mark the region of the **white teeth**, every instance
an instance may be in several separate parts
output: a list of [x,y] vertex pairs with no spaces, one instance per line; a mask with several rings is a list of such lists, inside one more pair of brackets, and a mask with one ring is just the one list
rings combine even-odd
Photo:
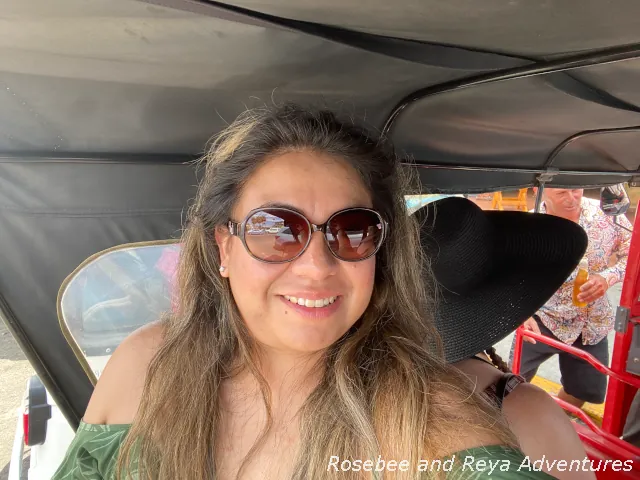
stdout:
[[329,305],[334,303],[337,297],[330,297],[322,299],[313,300],[301,298],[296,297],[288,295],[284,295],[285,299],[293,303],[310,308],[321,308]]

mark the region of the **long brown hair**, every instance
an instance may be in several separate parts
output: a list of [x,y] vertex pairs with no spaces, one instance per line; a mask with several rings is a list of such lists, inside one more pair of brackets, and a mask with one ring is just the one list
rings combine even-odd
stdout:
[[[329,457],[375,459],[379,453],[385,458],[408,459],[415,468],[420,458],[435,458],[453,452],[465,432],[478,433],[508,446],[515,443],[497,411],[479,396],[473,395],[465,378],[445,364],[440,340],[432,322],[434,306],[427,265],[420,252],[417,225],[407,213],[403,195],[413,180],[401,167],[389,142],[349,122],[341,122],[330,112],[303,109],[290,104],[279,107],[247,111],[216,138],[203,160],[204,174],[184,232],[178,278],[179,310],[165,319],[164,341],[149,367],[141,402],[119,459],[118,472],[137,470],[141,478],[179,479],[215,479],[217,431],[221,421],[220,392],[222,382],[235,374],[232,366],[240,364],[259,381],[267,413],[270,413],[269,386],[259,370],[250,335],[234,303],[228,282],[219,275],[219,252],[212,232],[227,222],[247,180],[266,157],[293,150],[321,151],[343,160],[356,170],[373,199],[373,206],[389,223],[389,235],[377,256],[374,291],[367,310],[346,335],[326,351],[322,378],[299,412],[301,442],[292,478],[299,480],[328,478],[335,474],[327,471]],[[375,478],[376,472],[341,472],[343,478]],[[397,478],[424,478],[414,469]]]

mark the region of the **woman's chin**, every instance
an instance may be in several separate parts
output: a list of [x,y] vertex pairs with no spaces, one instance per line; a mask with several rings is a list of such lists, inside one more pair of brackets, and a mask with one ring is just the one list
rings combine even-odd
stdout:
[[337,339],[333,340],[321,341],[313,341],[306,339],[297,341],[292,339],[291,341],[287,341],[283,346],[288,350],[292,352],[296,352],[302,354],[312,354],[323,351],[333,345]]
[[299,318],[289,318],[285,315],[276,322],[272,322],[267,319],[259,325],[249,325],[249,329],[258,342],[268,348],[282,352],[305,354],[311,354],[325,350],[340,340],[352,325],[342,317],[331,319],[333,321],[310,322],[305,319],[301,322]]
[[303,354],[311,354],[325,350],[338,341],[342,335],[326,332],[289,332],[279,338],[282,348],[292,352],[297,352]]

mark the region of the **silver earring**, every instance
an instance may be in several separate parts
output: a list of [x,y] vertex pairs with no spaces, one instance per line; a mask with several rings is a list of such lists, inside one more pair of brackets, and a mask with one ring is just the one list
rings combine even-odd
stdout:
[[219,271],[221,272],[219,273],[224,273],[226,271],[226,267],[224,266],[220,266]]

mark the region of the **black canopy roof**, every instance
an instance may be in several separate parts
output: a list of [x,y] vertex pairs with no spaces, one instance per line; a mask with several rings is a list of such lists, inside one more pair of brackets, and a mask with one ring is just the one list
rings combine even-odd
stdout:
[[201,154],[209,138],[247,107],[272,102],[292,101],[325,105],[362,120],[391,135],[400,153],[419,166],[425,190],[436,192],[475,192],[531,186],[545,171],[554,186],[595,186],[635,179],[640,163],[640,35],[640,3],[633,0],[548,0],[540,2],[504,0],[418,0],[238,1],[223,3],[183,0],[136,1],[132,0],[5,0],[0,27],[0,307],[4,317],[47,386],[73,423],[81,417],[93,388],[60,333],[55,316],[55,298],[60,283],[82,260],[99,250],[127,242],[168,238],[179,233],[183,210],[194,193],[195,175],[187,161]]

